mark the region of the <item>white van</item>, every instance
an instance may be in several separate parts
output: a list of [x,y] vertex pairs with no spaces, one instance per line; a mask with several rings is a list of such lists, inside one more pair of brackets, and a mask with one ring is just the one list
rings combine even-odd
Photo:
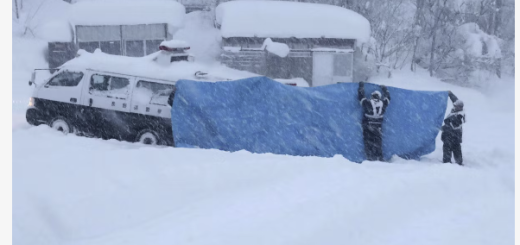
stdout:
[[[77,56],[63,65],[49,78],[41,82],[36,81],[35,76],[41,69],[34,70],[29,85],[36,85],[26,113],[26,119],[29,124],[34,125],[46,124],[55,129],[68,133],[134,142],[174,146],[173,134],[171,124],[171,107],[175,90],[175,82],[180,79],[185,79],[201,81],[231,81],[227,76],[231,75],[236,79],[247,77],[251,74],[220,67],[213,76],[202,71],[208,67],[193,63],[193,57],[184,51],[190,49],[186,42],[175,40],[162,42],[158,52],[145,57],[129,57],[105,54],[98,50],[93,53],[89,53],[83,50],[79,50]],[[286,80],[280,82],[294,86],[298,85]]]
[[[68,133],[74,133],[106,139],[115,139],[148,144],[174,145],[171,124],[171,105],[175,89],[175,82],[150,78],[128,75],[98,70],[84,69],[62,68],[41,84],[37,84],[26,113],[26,121],[32,125],[48,124],[52,128]],[[34,83],[35,71],[33,75],[30,85]]]

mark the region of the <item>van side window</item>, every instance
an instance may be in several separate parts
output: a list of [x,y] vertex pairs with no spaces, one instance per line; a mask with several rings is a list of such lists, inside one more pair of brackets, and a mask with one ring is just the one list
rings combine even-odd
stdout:
[[133,101],[144,104],[168,105],[168,100],[170,96],[175,89],[175,86],[172,84],[166,84],[147,81],[139,80],[134,91]]
[[83,73],[79,72],[75,72],[65,71],[63,72],[58,74],[47,83],[47,85],[52,86],[58,86],[73,87],[78,85],[81,80],[83,76]]
[[91,78],[90,87],[89,91],[91,94],[104,95],[117,95],[124,96],[128,95],[129,86],[130,82],[127,78],[105,75],[97,74],[93,74]]

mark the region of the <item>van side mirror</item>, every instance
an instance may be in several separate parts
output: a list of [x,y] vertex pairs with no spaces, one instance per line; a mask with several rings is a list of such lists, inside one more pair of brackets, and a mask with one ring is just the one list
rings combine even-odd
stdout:
[[28,82],[29,86],[32,86],[33,82],[31,81]]

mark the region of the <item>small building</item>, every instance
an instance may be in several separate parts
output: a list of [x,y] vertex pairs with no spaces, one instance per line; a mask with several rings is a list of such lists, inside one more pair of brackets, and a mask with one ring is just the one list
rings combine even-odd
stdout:
[[[49,63],[52,68],[59,66],[74,56],[78,49],[83,49],[89,52],[93,52],[98,48],[105,53],[125,56],[140,57],[156,52],[161,42],[165,40],[170,40],[175,32],[182,27],[184,23],[185,9],[183,5],[175,1],[157,0],[145,1],[82,1],[71,5],[68,22],[69,30],[63,25],[59,26],[61,31],[59,39],[55,38],[49,41]],[[52,29],[52,34],[58,31]],[[70,35],[66,38],[66,33]]]
[[[220,31],[222,37],[221,46],[222,50],[221,62],[232,68],[248,71],[276,78],[303,78],[312,86],[317,86],[343,82],[353,82],[353,75],[354,53],[356,42],[365,42],[369,40],[370,34],[370,25],[367,19],[355,12],[347,9],[331,5],[295,2],[275,1],[232,1],[219,4],[216,9],[216,26]],[[277,52],[270,52],[266,44],[267,38],[270,43],[285,44],[290,50],[288,54],[280,56]]]

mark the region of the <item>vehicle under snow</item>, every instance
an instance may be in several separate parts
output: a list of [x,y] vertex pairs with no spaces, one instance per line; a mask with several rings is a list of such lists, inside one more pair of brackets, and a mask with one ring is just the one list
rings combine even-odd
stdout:
[[33,93],[29,107],[26,113],[26,121],[33,125],[47,124],[52,127],[65,133],[75,133],[107,139],[114,139],[151,144],[174,145],[171,124],[171,107],[175,90],[175,84],[177,80],[184,79],[199,81],[225,81],[249,77],[255,74],[233,70],[221,65],[209,66],[194,62],[189,62],[190,54],[185,52],[189,47],[185,42],[163,42],[159,51],[149,56],[138,58],[105,54],[98,50],[92,54],[82,50],[78,51],[78,56],[63,65],[49,78],[39,82],[37,76],[39,72],[35,69],[30,85],[34,84],[36,88]]

